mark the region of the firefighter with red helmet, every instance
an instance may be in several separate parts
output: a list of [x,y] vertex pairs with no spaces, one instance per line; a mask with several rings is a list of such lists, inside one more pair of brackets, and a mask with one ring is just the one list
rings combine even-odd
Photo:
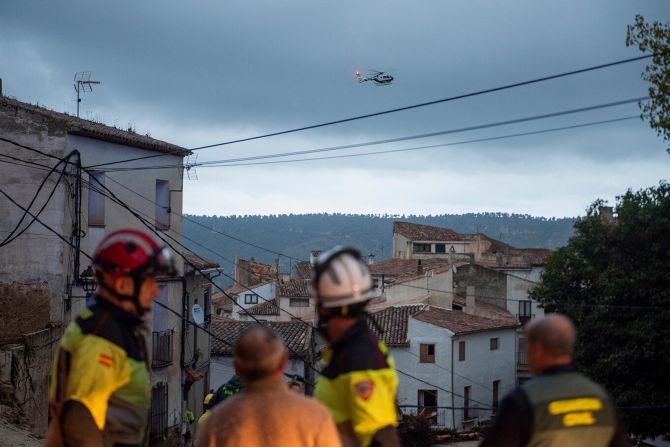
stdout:
[[319,255],[316,261],[312,281],[312,290],[317,302],[318,328],[330,346],[324,353],[326,365],[316,383],[315,397],[329,409],[335,420],[343,446],[400,447],[400,442],[397,431],[396,393],[398,381],[393,360],[383,342],[379,341],[368,327],[366,307],[373,295],[373,283],[367,265],[363,263],[357,250],[344,247],[336,247]]
[[150,387],[145,338],[143,332],[143,317],[150,312],[153,300],[159,293],[156,276],[174,274],[174,264],[167,249],[158,245],[153,238],[138,230],[126,229],[110,233],[101,241],[93,257],[93,265],[99,286],[94,304],[68,325],[53,363],[50,388],[50,406],[52,418],[45,445],[86,446],[138,446],[143,442],[150,404]]

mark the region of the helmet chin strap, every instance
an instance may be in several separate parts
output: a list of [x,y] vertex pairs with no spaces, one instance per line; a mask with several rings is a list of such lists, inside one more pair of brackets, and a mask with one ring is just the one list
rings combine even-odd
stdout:
[[138,317],[143,317],[150,309],[143,308],[140,303],[139,297],[142,284],[145,278],[143,275],[130,275],[133,281],[133,294],[129,295],[121,294],[114,289],[103,282],[100,283],[101,288],[105,289],[109,293],[115,298],[120,301],[130,301],[134,306]]

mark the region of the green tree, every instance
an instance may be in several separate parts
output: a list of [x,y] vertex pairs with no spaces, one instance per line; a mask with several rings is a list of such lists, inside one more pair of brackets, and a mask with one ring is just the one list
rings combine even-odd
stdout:
[[575,224],[576,232],[566,245],[555,252],[549,259],[540,284],[531,292],[531,296],[542,303],[547,310],[564,313],[574,321],[578,332],[578,341],[575,352],[575,363],[579,369],[606,387],[619,407],[633,407],[666,406],[666,410],[621,408],[620,412],[629,430],[634,433],[651,436],[670,433],[668,405],[670,401],[670,382],[667,377],[670,370],[670,184],[662,181],[658,186],[635,192],[630,191],[617,198],[614,217],[609,219],[601,201],[593,202],[586,215]]
[[[635,24],[627,27],[626,46],[637,46],[642,53],[652,53],[652,62],[645,67],[642,78],[650,83],[649,92],[650,101],[646,103],[641,103],[642,117],[647,120],[652,128],[667,141],[670,142],[670,24],[658,22],[648,23],[642,16],[638,15],[635,18]],[[670,147],[666,150],[670,153]]]

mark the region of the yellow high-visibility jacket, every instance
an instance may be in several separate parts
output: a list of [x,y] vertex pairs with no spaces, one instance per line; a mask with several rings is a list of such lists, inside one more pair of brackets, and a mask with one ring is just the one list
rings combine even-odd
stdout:
[[360,444],[365,447],[370,444],[375,433],[386,426],[397,426],[396,395],[398,381],[393,360],[383,342],[379,342],[376,337],[368,328],[365,320],[361,320],[330,348],[325,351],[324,355],[327,365],[317,380],[314,396],[329,409],[337,424],[350,421]]
[[144,435],[150,404],[150,387],[145,340],[139,329],[140,320],[99,299],[97,304],[86,310],[74,321],[69,324],[61,341],[59,351],[53,363],[50,390],[51,403],[63,403],[76,400],[87,408],[98,428],[109,443],[139,444]]

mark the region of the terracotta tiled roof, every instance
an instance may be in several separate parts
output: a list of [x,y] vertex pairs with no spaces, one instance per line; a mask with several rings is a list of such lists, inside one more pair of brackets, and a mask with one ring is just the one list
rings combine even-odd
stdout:
[[231,313],[234,305],[232,300],[224,295],[225,294],[221,292],[217,292],[212,294],[211,300],[213,305],[225,309],[223,310]]
[[68,133],[110,142],[159,152],[168,153],[184,157],[191,153],[188,149],[143,135],[75,117],[67,114],[54,111],[38,106],[29,104],[0,95],[0,107],[7,113],[16,115],[29,113],[34,121],[42,122],[50,128],[62,129]]
[[279,316],[279,307],[275,299],[270,299],[272,300],[265,301],[250,307],[245,310],[238,311],[238,314],[243,315],[247,315],[249,314],[257,316]]
[[311,279],[313,267],[309,261],[298,261],[294,266],[295,276],[300,279]]
[[424,276],[426,272],[431,271],[435,274],[444,272],[452,268],[449,260],[442,258],[434,258],[422,259],[419,266],[419,260],[411,259],[396,259],[382,261],[369,265],[370,273],[375,276],[384,275],[386,281],[392,283],[400,283]]
[[254,286],[261,283],[272,281],[277,279],[277,273],[276,268],[268,264],[264,264],[256,261],[253,258],[249,260],[238,258],[236,262],[236,269],[235,274],[237,282],[249,286]]
[[279,284],[279,296],[284,297],[311,297],[310,280],[306,279],[291,279],[287,282]]
[[408,331],[408,318],[420,311],[426,305],[420,304],[413,304],[411,305],[399,305],[386,308],[377,312],[373,313],[373,317],[382,330],[381,334],[375,324],[370,324],[372,331],[389,346],[409,346]]
[[[188,263],[193,264],[197,269],[202,270],[219,267],[219,263],[213,260],[202,257],[190,252],[185,252],[184,257]],[[191,267],[188,264],[187,267]]]
[[433,306],[429,306],[413,316],[415,319],[441,327],[448,329],[458,335],[499,329],[516,328],[519,324],[515,321],[503,320],[486,318],[467,314],[461,311],[445,309]]
[[465,240],[465,236],[450,229],[413,223],[396,221],[393,225],[393,233],[401,234],[402,235],[413,241],[458,241]]
[[[233,348],[239,337],[246,329],[258,323],[254,322],[232,320],[219,317],[213,317],[212,324],[212,331],[216,338],[212,337],[211,355],[233,355]],[[309,351],[309,337],[310,327],[303,322],[262,322],[276,331],[289,350],[289,355],[293,356],[297,355],[302,356],[307,355]]]

